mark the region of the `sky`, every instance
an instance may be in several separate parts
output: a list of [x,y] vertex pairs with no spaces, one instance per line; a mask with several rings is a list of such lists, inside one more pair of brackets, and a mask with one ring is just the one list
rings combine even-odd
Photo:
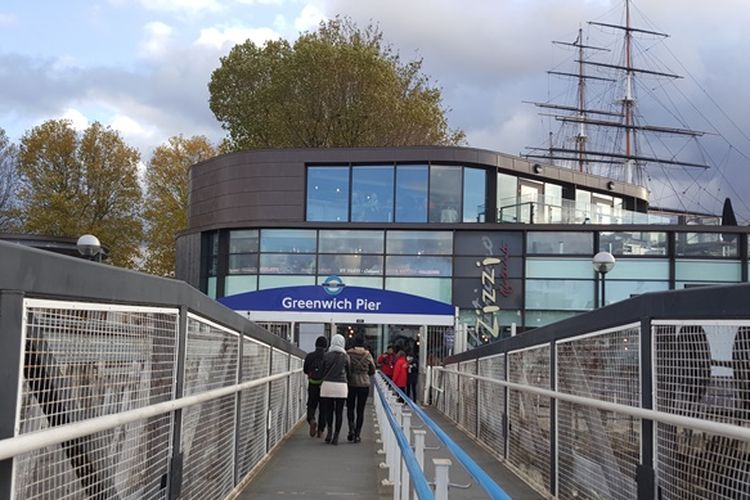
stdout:
[[[514,154],[526,153],[525,147],[545,145],[550,118],[537,115],[539,110],[523,102],[569,97],[557,88],[570,88],[567,82],[547,74],[547,70],[571,71],[572,55],[551,40],[574,41],[579,26],[594,31],[585,21],[620,22],[624,0],[237,0],[3,0],[0,4],[0,126],[16,141],[30,128],[50,118],[69,118],[79,129],[96,120],[114,128],[148,160],[154,148],[171,136],[204,134],[216,142],[225,135],[209,108],[207,86],[211,73],[234,44],[250,39],[259,45],[273,38],[295,39],[300,32],[314,29],[321,20],[342,14],[362,25],[372,22],[380,25],[385,38],[407,60],[423,58],[423,70],[441,90],[451,126],[466,131],[468,145]],[[718,213],[725,197],[731,197],[739,218],[750,222],[750,102],[746,83],[750,77],[750,39],[743,31],[750,23],[750,4],[745,0],[635,0],[634,24],[671,34],[665,41],[647,37],[639,46],[648,62],[664,63],[668,71],[685,75],[676,90],[644,77],[643,94],[653,92],[676,105],[677,112],[643,104],[659,125],[684,126],[709,132],[707,146],[676,145],[682,155],[703,164],[702,158],[714,166],[707,171],[677,168],[648,170],[652,204]],[[589,35],[593,38],[614,35],[613,30],[599,30]]]

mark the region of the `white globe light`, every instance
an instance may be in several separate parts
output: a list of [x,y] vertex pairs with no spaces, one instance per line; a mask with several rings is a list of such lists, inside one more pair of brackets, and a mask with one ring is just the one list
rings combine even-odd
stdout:
[[101,245],[99,239],[95,236],[90,234],[86,234],[81,236],[77,241],[77,248],[80,254],[85,257],[93,257],[100,253],[101,249]]
[[614,268],[616,262],[615,258],[611,253],[607,252],[599,252],[593,257],[592,262],[594,270],[599,273],[606,274]]

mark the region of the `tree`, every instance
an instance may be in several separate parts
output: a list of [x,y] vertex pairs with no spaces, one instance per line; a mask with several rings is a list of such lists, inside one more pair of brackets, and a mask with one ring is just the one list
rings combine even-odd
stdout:
[[188,170],[191,165],[215,156],[217,152],[205,136],[195,136],[187,139],[180,135],[170,138],[167,143],[155,149],[146,171],[146,195],[144,216],[148,227],[146,233],[147,254],[142,268],[148,272],[160,275],[174,275],[176,257],[175,234],[187,227],[188,193]]
[[137,150],[127,145],[116,131],[95,122],[79,135],[68,120],[50,120],[26,132],[21,140],[18,169],[24,178],[24,185],[18,194],[25,211],[25,230],[30,233],[54,236],[76,237],[88,233],[95,234],[108,249],[112,264],[134,268],[139,257],[139,246],[143,232],[142,223],[139,213],[142,195],[137,176],[140,156]]
[[286,40],[270,41],[260,48],[249,40],[233,48],[213,73],[209,85],[211,109],[228,134],[233,150],[260,148],[388,146],[458,144],[464,141],[464,132],[449,129],[440,89],[431,85],[430,79],[421,72],[421,59],[406,63],[383,40],[382,31],[371,25],[362,30],[345,18],[336,18],[320,25],[318,31],[303,33],[292,46]]
[[18,229],[21,214],[18,208],[17,192],[21,185],[21,181],[17,166],[17,148],[7,137],[5,130],[0,127],[0,232],[11,232]]

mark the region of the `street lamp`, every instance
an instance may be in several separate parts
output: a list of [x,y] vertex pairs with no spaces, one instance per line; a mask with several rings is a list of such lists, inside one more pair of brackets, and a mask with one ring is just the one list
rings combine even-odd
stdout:
[[592,262],[595,272],[599,273],[601,280],[601,306],[606,305],[605,298],[605,275],[614,268],[616,261],[614,257],[611,253],[604,251],[598,253],[593,257]]
[[99,240],[96,236],[89,234],[85,234],[78,238],[76,246],[79,252],[84,258],[94,261],[95,260],[101,262],[101,245]]

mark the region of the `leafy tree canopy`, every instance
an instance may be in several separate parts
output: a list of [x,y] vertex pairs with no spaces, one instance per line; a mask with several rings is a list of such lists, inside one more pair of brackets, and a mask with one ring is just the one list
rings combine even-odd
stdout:
[[92,124],[83,133],[77,133],[69,120],[50,120],[26,132],[21,141],[17,166],[25,182],[19,193],[25,216],[24,230],[30,233],[76,238],[85,233],[95,234],[109,250],[112,264],[134,268],[139,257],[139,246],[142,235],[142,223],[139,214],[142,196],[137,176],[139,157],[137,150],[127,145],[116,131],[97,123]]
[[292,44],[284,40],[270,41],[260,48],[249,40],[233,48],[213,73],[209,85],[211,110],[229,133],[230,148],[234,150],[261,148],[389,146],[456,144],[464,142],[463,131],[449,129],[440,91],[421,71],[422,60],[403,63],[398,54],[384,41],[380,29],[371,25],[362,30],[347,18],[336,18],[321,24],[317,31],[304,33]]
[[194,164],[216,156],[217,152],[206,137],[200,136],[185,138],[181,135],[170,138],[167,143],[156,148],[147,167],[145,179],[147,192],[145,198],[144,217],[147,223],[146,240],[147,253],[143,265],[143,270],[155,274],[166,276],[173,275],[175,270],[176,250],[175,243],[176,233],[187,228],[188,192],[188,169]]
[[17,147],[9,139],[4,129],[0,128],[0,232],[12,232],[18,230],[18,226],[20,222],[21,213],[18,206],[17,193],[21,184],[21,180],[17,168]]

